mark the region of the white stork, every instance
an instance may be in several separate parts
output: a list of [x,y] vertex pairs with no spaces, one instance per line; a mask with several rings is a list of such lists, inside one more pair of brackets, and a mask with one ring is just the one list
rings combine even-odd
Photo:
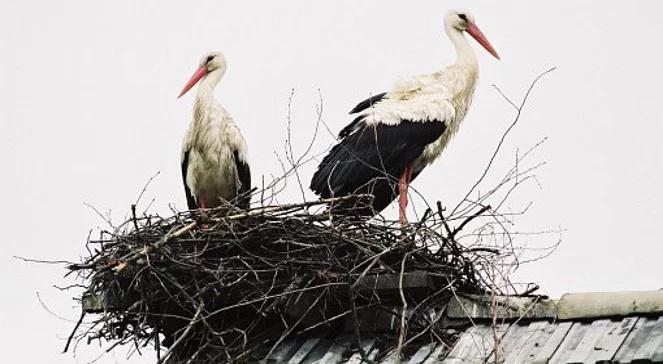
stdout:
[[182,96],[200,81],[194,104],[193,119],[183,141],[181,167],[187,202],[189,209],[216,207],[224,203],[233,203],[240,208],[248,208],[250,200],[249,192],[251,184],[250,168],[248,164],[246,143],[239,129],[228,113],[214,98],[214,89],[226,72],[226,61],[223,53],[214,52],[203,55],[198,68],[179,94],[178,98]]
[[373,211],[379,212],[389,205],[398,195],[401,224],[406,224],[407,190],[410,182],[417,177],[422,170],[439,156],[458,129],[470,105],[478,76],[478,63],[474,52],[463,33],[468,33],[491,54],[499,60],[498,54],[477,26],[472,15],[465,11],[449,11],[444,18],[445,31],[455,47],[457,57],[455,63],[435,73],[413,77],[399,82],[388,92],[379,94],[361,102],[351,110],[349,114],[357,114],[356,118],[339,133],[340,142],[334,146],[320,164],[311,181],[311,189],[323,198],[327,198],[355,193],[374,194]]

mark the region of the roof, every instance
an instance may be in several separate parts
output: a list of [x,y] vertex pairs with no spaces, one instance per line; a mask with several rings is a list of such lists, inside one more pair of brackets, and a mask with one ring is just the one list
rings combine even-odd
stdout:
[[[641,314],[645,315],[663,313],[663,290],[653,291],[601,292],[591,293],[569,293],[564,295],[558,300],[543,299],[539,296],[527,297],[497,297],[498,305],[498,316],[502,318],[546,318],[562,320],[604,317],[618,317]],[[455,318],[473,318],[492,319],[491,304],[492,297],[484,296],[468,295],[452,300],[448,308],[448,316]]]
[[463,333],[458,341],[442,363],[483,363],[486,357],[490,363],[494,361],[494,332],[501,338],[497,355],[499,362],[510,363],[595,363],[607,362],[628,363],[636,361],[658,362],[663,361],[663,317],[653,318],[632,316],[621,319],[602,319],[586,321],[556,321],[538,320],[522,324],[500,324],[494,329],[488,325],[473,326]]
[[[423,343],[402,358],[400,363],[447,363],[456,364],[494,362],[496,357],[498,363],[608,363],[663,362],[663,291],[592,293],[566,294],[558,300],[543,299],[539,297],[497,297],[498,308],[496,317],[497,325],[492,326],[491,297],[479,296],[463,296],[451,300],[444,313],[445,317],[439,321],[451,331],[458,330],[459,338],[452,347],[434,342]],[[362,363],[362,358],[359,352],[356,338],[350,333],[342,333],[335,336],[319,337],[303,337],[284,342],[276,350],[269,361],[277,363]],[[380,357],[380,363],[397,363],[394,352],[379,348],[377,343],[384,332],[365,332],[360,343],[369,361]],[[495,337],[499,343],[496,350]]]

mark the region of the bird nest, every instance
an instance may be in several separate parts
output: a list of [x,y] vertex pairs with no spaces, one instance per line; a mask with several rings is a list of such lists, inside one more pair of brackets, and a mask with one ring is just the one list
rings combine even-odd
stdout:
[[[388,306],[396,309],[387,312],[401,321],[400,329],[392,330],[394,341],[386,344],[401,351],[418,336],[454,339],[432,323],[431,312],[439,312],[456,292],[481,293],[488,289],[482,278],[480,262],[500,252],[489,249],[465,249],[454,238],[468,222],[486,212],[488,206],[450,227],[438,205],[438,211],[427,210],[421,219],[406,226],[379,218],[368,218],[354,213],[370,205],[370,196],[351,196],[324,201],[254,208],[245,212],[226,208],[178,213],[171,217],[147,216],[130,218],[126,232],[103,232],[100,239],[88,242],[90,257],[67,268],[82,277],[86,287],[82,300],[84,312],[95,317],[83,330],[77,325],[71,338],[103,339],[115,344],[156,345],[161,362],[253,362],[269,356],[284,339],[308,333],[344,330],[357,333],[366,328],[361,314]],[[321,206],[339,202],[348,207],[331,215]]]

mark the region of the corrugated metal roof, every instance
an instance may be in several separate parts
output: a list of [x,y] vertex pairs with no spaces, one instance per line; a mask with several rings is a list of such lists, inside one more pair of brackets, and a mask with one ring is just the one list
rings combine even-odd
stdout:
[[[467,364],[494,362],[508,364],[529,363],[604,363],[663,362],[663,317],[649,317],[641,316],[613,320],[607,319],[579,322],[570,321],[552,322],[540,320],[522,324],[501,324],[494,329],[489,325],[476,325],[465,330],[451,350],[442,344],[428,343],[421,345],[418,350],[402,358],[401,363],[416,364],[422,363]],[[342,335],[334,339],[313,338],[294,340],[284,343],[271,358],[270,362],[295,364],[316,363],[362,363],[362,359],[356,347],[356,341],[352,335]],[[379,363],[396,363],[393,352],[380,353],[375,344],[376,338],[364,338],[361,345],[369,360],[373,360],[377,357],[383,358]],[[499,346],[495,352],[495,337],[498,337]]]
[[[566,294],[559,300],[543,300],[537,297],[497,297],[497,306],[491,305],[490,297],[468,296],[450,300],[438,327],[460,335],[452,348],[437,342],[423,342],[414,347],[410,346],[402,356],[400,363],[442,363],[449,364],[500,363],[508,364],[533,363],[663,363],[663,291],[644,292]],[[268,362],[273,363],[364,363],[355,338],[347,326],[342,334],[323,337],[302,337],[281,343]],[[397,363],[392,340],[399,324],[377,314],[379,310],[360,314],[360,326],[362,330],[362,340],[359,344],[366,358],[372,362]],[[495,308],[499,325],[492,327],[492,312]],[[385,347],[385,341],[393,346]]]
[[[606,319],[583,322],[564,321],[560,322],[536,321],[527,324],[501,325],[497,327],[499,342],[497,353],[494,348],[494,329],[486,324],[470,328],[463,334],[446,359],[441,363],[474,363],[495,362],[495,355],[499,363],[576,363],[631,362],[631,360],[621,361],[616,358],[624,357],[624,352],[631,351],[640,352],[641,342],[632,339],[644,327],[650,327],[652,319],[645,317],[629,317],[619,320],[610,320]],[[641,359],[652,359],[653,355],[640,353]],[[655,320],[658,324],[663,330],[663,321]],[[660,342],[656,347],[663,350]]]

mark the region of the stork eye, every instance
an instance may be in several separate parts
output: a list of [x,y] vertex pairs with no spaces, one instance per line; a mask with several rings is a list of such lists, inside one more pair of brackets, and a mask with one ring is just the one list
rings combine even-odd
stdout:
[[211,62],[214,58],[214,56],[211,56],[211,55],[207,57],[206,62],[207,63]]
[[462,20],[466,22],[468,21],[468,19],[466,15],[467,14],[461,14],[463,13],[459,14],[458,13],[458,17]]

